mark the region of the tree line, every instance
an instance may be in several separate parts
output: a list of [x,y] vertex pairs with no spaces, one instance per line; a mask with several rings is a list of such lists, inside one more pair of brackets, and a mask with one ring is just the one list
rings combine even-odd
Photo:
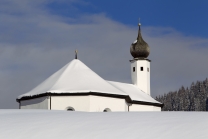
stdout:
[[162,109],[162,111],[208,111],[208,98],[207,100],[208,92],[208,80],[207,78],[203,81],[198,81],[195,83],[193,82],[190,87],[185,88],[182,86],[178,91],[170,92],[166,94],[162,95],[156,97],[156,100],[164,104],[164,106]]

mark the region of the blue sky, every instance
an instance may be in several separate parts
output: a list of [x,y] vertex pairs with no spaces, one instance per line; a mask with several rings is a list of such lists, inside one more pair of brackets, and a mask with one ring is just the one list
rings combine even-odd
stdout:
[[138,29],[138,19],[141,18],[143,39],[150,45],[150,54],[149,59],[152,60],[151,65],[151,95],[154,97],[172,91],[176,91],[182,86],[189,87],[192,82],[201,81],[207,79],[208,63],[208,39],[207,30],[208,20],[206,15],[208,12],[208,1],[186,1],[172,0],[166,1],[159,0],[155,1],[139,0],[131,0],[130,2],[112,1],[104,1],[60,0],[23,0],[19,1],[13,0],[0,0],[0,65],[0,108],[18,108],[18,103],[15,101],[16,97],[31,90],[51,75],[69,62],[74,59],[74,51],[78,48],[78,58],[99,75],[107,80],[131,83],[130,69],[130,65],[129,61],[132,57],[129,51],[131,43],[136,40]]
[[56,3],[58,2],[50,3],[48,6],[54,14],[57,14],[65,16],[72,16],[76,17],[85,14],[91,14],[104,13],[108,17],[116,21],[129,25],[136,26],[140,17],[142,24],[146,26],[171,27],[178,30],[186,35],[193,36],[208,37],[208,27],[207,29],[208,21],[207,15],[208,11],[208,1],[204,0],[198,0],[200,1],[192,0],[187,1],[175,0],[167,0],[169,1],[161,0],[131,0],[130,2],[117,0],[112,1],[108,0],[105,1],[90,0],[82,2],[74,2],[72,7],[63,3]]

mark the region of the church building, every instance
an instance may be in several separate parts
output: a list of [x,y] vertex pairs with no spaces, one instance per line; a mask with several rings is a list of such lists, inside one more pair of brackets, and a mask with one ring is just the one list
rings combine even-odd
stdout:
[[77,111],[92,112],[114,112],[119,111],[123,112],[140,111],[161,111],[163,104],[157,101],[151,97],[150,82],[150,63],[151,61],[147,58],[150,52],[150,49],[148,45],[143,39],[141,33],[141,25],[139,22],[139,28],[137,40],[132,43],[130,48],[130,52],[133,57],[130,61],[132,84],[112,81],[108,81],[104,79],[97,74],[88,67],[81,61],[77,59],[77,52],[75,58],[75,59],[70,62],[63,67],[48,78],[39,85],[30,91],[20,96],[16,99],[19,104],[19,109],[36,109],[59,110]]

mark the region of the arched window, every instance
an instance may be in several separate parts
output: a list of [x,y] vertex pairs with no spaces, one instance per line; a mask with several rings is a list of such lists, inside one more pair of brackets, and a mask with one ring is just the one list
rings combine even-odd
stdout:
[[67,107],[66,110],[69,111],[74,111],[76,110],[72,107]]
[[108,108],[106,108],[106,110],[105,108],[103,112],[110,112],[112,111]]

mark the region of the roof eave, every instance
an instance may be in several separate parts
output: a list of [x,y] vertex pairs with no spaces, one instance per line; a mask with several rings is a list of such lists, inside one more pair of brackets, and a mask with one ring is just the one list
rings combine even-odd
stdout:
[[94,95],[98,96],[111,97],[124,99],[129,103],[135,104],[150,105],[157,106],[158,108],[158,106],[162,108],[165,105],[160,103],[147,102],[141,101],[131,100],[131,98],[127,95],[112,94],[106,93],[91,92],[87,92],[73,93],[59,93],[45,92],[47,93],[37,94],[39,95],[28,96],[24,96],[18,99],[18,97],[16,100],[18,103],[23,100],[28,100],[41,97],[48,96],[81,96]]

